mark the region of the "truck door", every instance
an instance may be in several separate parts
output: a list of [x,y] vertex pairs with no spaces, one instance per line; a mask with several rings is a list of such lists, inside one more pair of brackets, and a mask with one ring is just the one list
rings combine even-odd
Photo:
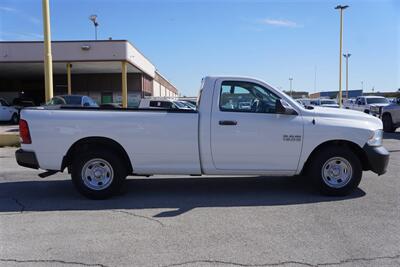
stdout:
[[213,163],[217,170],[249,171],[296,171],[300,155],[303,138],[303,121],[301,115],[291,115],[277,114],[275,106],[276,102],[280,97],[271,90],[253,82],[221,80],[217,80],[214,92],[211,119],[211,147]]

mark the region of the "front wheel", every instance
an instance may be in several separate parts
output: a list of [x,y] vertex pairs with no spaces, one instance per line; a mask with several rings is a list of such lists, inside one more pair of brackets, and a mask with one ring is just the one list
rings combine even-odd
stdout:
[[116,154],[111,151],[103,150],[96,150],[92,151],[87,151],[79,154],[72,163],[71,172],[72,181],[79,192],[85,196],[92,199],[106,199],[118,193],[127,175],[126,166],[124,166],[123,161]]
[[358,186],[361,180],[362,174],[362,167],[359,159],[349,148],[338,146],[330,146],[318,152],[311,162],[309,172],[317,189],[324,195],[337,196],[343,196],[352,193]]
[[383,130],[386,132],[394,132],[395,130],[395,128],[394,128],[391,115],[386,113],[387,114],[384,114],[382,118],[383,126]]

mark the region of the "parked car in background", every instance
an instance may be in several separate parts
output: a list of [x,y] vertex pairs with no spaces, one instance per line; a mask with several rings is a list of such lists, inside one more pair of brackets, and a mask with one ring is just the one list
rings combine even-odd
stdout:
[[381,110],[381,117],[383,124],[383,130],[386,132],[395,132],[398,127],[399,129],[400,125],[400,97],[393,102],[389,105],[388,106],[384,106]]
[[194,105],[197,106],[197,98],[195,97],[177,97],[179,98],[175,98],[180,101],[184,101],[189,102]]
[[191,108],[186,104],[181,101],[174,100],[166,98],[159,98],[161,99],[153,98],[145,98],[140,100],[139,109],[174,109],[179,110],[177,109],[188,110],[194,110]]
[[360,111],[377,116],[380,114],[380,108],[386,106],[387,106],[391,103],[385,97],[379,96],[360,96],[358,97],[357,97],[354,103],[349,105],[346,105],[346,108]]
[[305,98],[299,98],[301,99],[296,99],[297,102],[303,106],[306,107],[310,105],[311,105],[311,101],[313,100]]
[[335,100],[331,99],[327,99],[319,98],[320,99],[315,99],[311,100],[311,101],[310,105],[317,106],[326,107],[335,108],[339,108],[339,106],[337,102]]
[[191,102],[187,101],[180,101],[178,100],[179,103],[181,103],[187,107],[193,110],[196,110],[197,109],[196,105]]
[[356,100],[355,98],[348,98],[350,99],[345,99],[343,102],[343,108],[348,109],[352,109],[353,105],[355,104]]
[[122,108],[122,104],[120,103],[103,103],[105,104],[100,104],[99,106],[100,108],[113,109]]
[[20,112],[23,108],[36,106],[35,101],[33,99],[24,97],[20,97],[13,99],[13,105],[18,111],[18,115]]
[[87,96],[79,95],[59,95],[61,96],[56,96],[52,98],[49,102],[44,105],[47,106],[58,106],[56,105],[68,106],[95,107],[99,107],[99,105],[91,98]]
[[14,124],[17,124],[19,120],[18,110],[10,105],[5,99],[1,98],[0,99],[0,121],[5,121],[10,122]]

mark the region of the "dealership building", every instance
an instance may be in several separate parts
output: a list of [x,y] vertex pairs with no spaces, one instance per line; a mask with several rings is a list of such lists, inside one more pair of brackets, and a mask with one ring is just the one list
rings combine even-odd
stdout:
[[[337,99],[339,94],[338,90],[334,91],[324,91],[310,94],[309,97],[312,98],[324,98]],[[348,98],[355,98],[363,95],[363,90],[348,90],[348,94],[349,94]],[[342,90],[342,96],[343,98],[347,98],[347,90]]]
[[[178,96],[178,91],[172,83],[159,73],[154,65],[137,49],[129,42],[125,40],[108,40],[92,41],[52,41],[53,72],[53,95],[70,94],[88,95],[99,103],[122,103],[122,86],[123,80],[127,81],[127,92],[128,106],[136,107],[142,98],[148,96],[171,97]],[[45,99],[44,68],[44,51],[43,42],[39,41],[14,42],[1,41],[0,46],[0,97],[12,102],[16,98],[21,97],[34,100],[38,104],[43,103]]]

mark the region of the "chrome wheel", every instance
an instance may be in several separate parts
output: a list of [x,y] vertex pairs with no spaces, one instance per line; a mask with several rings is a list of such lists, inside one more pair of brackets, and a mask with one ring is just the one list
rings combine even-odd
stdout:
[[341,157],[335,157],[327,160],[323,166],[322,171],[322,178],[326,185],[333,188],[341,188],[347,185],[350,181],[352,177],[353,170],[351,164],[345,159]]
[[108,187],[112,183],[114,175],[113,169],[109,162],[103,159],[96,158],[86,162],[82,169],[81,176],[84,183],[87,187],[93,190],[102,190]]

